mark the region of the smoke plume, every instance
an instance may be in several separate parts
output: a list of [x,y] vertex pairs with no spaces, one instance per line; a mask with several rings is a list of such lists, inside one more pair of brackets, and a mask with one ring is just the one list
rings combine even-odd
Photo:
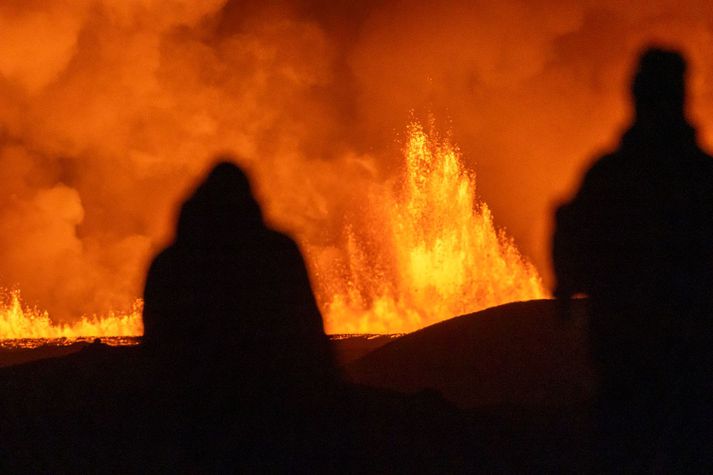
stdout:
[[477,176],[480,194],[526,256],[547,276],[550,216],[554,205],[571,191],[593,155],[613,145],[629,117],[628,82],[637,53],[651,41],[681,47],[692,61],[691,115],[700,126],[704,143],[713,142],[713,120],[700,113],[713,107],[713,2],[635,1],[390,1],[343,2],[339,1],[113,0],[3,0],[0,9],[0,285],[21,288],[26,300],[48,309],[57,320],[71,321],[82,314],[129,307],[140,292],[149,258],[170,239],[177,205],[220,152],[230,152],[250,172],[270,223],[293,234],[308,253],[339,256],[347,211],[359,208],[365,191],[396,173],[403,130],[410,118],[434,117],[441,129],[448,130]]

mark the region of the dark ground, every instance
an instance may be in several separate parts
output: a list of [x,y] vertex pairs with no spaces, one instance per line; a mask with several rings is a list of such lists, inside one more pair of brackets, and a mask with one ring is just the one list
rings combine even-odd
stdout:
[[[595,386],[584,341],[586,323],[581,316],[566,320],[557,317],[554,301],[534,301],[507,305],[449,320],[401,337],[356,337],[331,340],[344,375],[350,382],[348,416],[366,421],[355,430],[368,439],[384,437],[382,459],[375,467],[389,471],[410,471],[417,468],[404,463],[410,454],[388,455],[399,447],[387,434],[444,433],[440,438],[452,437],[462,446],[451,454],[455,459],[464,453],[471,459],[453,466],[503,473],[526,471],[587,472],[591,466],[591,432],[590,407]],[[95,453],[106,449],[87,442],[85,447],[66,446],[68,440],[77,440],[76,433],[65,437],[57,427],[45,431],[41,428],[60,411],[62,420],[79,421],[88,432],[113,423],[111,406],[116,405],[115,412],[130,411],[133,405],[141,412],[146,388],[130,381],[145,381],[152,370],[138,347],[112,347],[101,344],[79,344],[67,347],[0,352],[0,359],[5,365],[37,358],[49,358],[0,369],[2,436],[17,443],[5,443],[5,456],[11,459],[22,449],[31,457],[33,449],[23,448],[26,444],[52,448],[58,455],[86,450],[86,464],[71,462],[70,467],[91,468]],[[134,442],[118,438],[109,442],[119,458],[123,452],[135,454]],[[32,469],[51,471],[54,459],[49,461]],[[26,429],[40,441],[24,439],[18,432]],[[417,447],[425,441],[417,439],[405,447]],[[365,468],[345,460],[345,467]],[[419,471],[431,471],[436,465],[419,467]],[[118,428],[116,434],[124,434],[130,429]],[[373,458],[373,444],[366,452]]]
[[[34,339],[21,341],[16,340],[0,342],[0,368],[51,358],[65,356],[82,350],[89,346],[92,341],[72,341],[60,339],[42,341]],[[330,337],[336,361],[339,366],[343,366],[392,341],[402,335],[335,335]],[[140,337],[130,337],[121,339],[136,344],[140,342]],[[111,342],[108,346],[127,346],[124,344],[118,344]]]
[[346,373],[351,380],[359,383],[411,392],[426,388],[436,389],[448,400],[464,409],[497,405],[558,407],[585,404],[591,400],[596,384],[588,353],[586,335],[587,322],[583,302],[575,303],[572,316],[568,319],[557,317],[555,301],[542,300],[507,304],[469,315],[453,318],[433,325],[395,340],[346,365]]
[[435,390],[464,413],[474,437],[481,441],[488,458],[488,471],[507,473],[546,472],[550,473],[595,472],[592,450],[592,409],[597,383],[588,352],[585,301],[575,301],[569,319],[559,316],[555,300],[541,300],[509,304],[447,320],[402,337],[346,365],[344,374],[352,381],[375,387],[387,388],[409,393],[428,388]]

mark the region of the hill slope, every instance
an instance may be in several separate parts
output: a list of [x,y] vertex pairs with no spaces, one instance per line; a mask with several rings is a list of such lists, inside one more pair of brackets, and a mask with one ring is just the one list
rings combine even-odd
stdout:
[[556,302],[552,300],[537,300],[508,304],[444,321],[404,336],[370,353],[346,366],[346,375],[352,381],[373,386],[408,391],[416,391],[427,388],[437,389],[447,399],[466,409],[493,405],[544,406],[560,407],[585,403],[590,400],[596,383],[587,349],[586,320],[583,301],[574,302],[572,318],[564,319],[557,314]]

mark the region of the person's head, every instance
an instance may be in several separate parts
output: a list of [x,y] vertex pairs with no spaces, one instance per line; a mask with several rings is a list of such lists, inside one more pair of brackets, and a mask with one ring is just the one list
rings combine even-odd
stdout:
[[232,162],[225,160],[217,163],[187,201],[182,206],[179,218],[177,233],[177,242],[223,245],[252,230],[262,227],[262,215],[258,204],[253,196],[248,179],[244,172]]
[[652,121],[666,121],[683,118],[685,112],[686,88],[685,79],[687,66],[684,58],[679,52],[656,47],[650,47],[644,51],[640,57],[637,69],[633,79],[632,88],[637,119],[644,119]]

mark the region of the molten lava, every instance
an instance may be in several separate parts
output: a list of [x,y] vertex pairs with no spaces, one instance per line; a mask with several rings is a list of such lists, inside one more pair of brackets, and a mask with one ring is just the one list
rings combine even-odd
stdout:
[[473,176],[456,164],[458,152],[429,134],[422,135],[424,149],[418,153],[416,136],[404,141],[412,147],[400,178],[385,186],[385,177],[396,176],[389,160],[368,160],[392,156],[393,136],[411,110],[421,119],[430,111],[452,119],[452,134],[467,156],[481,164],[478,187],[523,251],[551,286],[550,247],[552,205],[569,197],[592,159],[617,143],[632,114],[629,88],[634,61],[643,47],[653,43],[679,48],[690,58],[690,114],[708,151],[713,150],[713,31],[709,1],[539,1],[468,2],[464,0],[349,2],[186,0],[102,0],[54,1],[0,0],[0,286],[23,289],[24,301],[47,310],[54,322],[72,322],[78,315],[107,314],[110,309],[128,308],[140,291],[150,257],[172,237],[176,207],[220,153],[231,152],[250,173],[266,216],[275,227],[291,232],[303,248],[328,331],[403,331],[495,303],[539,296],[543,293],[534,271],[494,226],[487,206],[467,202],[475,197]]
[[[511,239],[494,225],[491,211],[485,203],[477,201],[475,176],[464,168],[459,150],[434,132],[429,135],[419,123],[409,125],[405,147],[403,168],[397,179],[382,186],[376,186],[366,194],[363,209],[349,221],[341,257],[308,252],[315,289],[325,317],[325,328],[328,333],[403,333],[412,331],[448,318],[512,301],[542,298],[546,296],[540,277],[534,267],[519,253]],[[19,291],[5,293],[0,310],[0,339],[123,336],[142,335],[141,302],[137,301],[131,312],[83,318],[72,324],[54,324],[46,312],[23,307]]]
[[4,291],[0,308],[0,339],[23,339],[27,338],[38,339],[96,337],[139,336],[143,334],[143,326],[141,317],[142,305],[141,299],[136,301],[131,312],[122,314],[112,314],[100,316],[84,317],[71,324],[56,324],[51,321],[47,312],[23,306],[19,291]]
[[494,225],[491,211],[485,203],[477,201],[475,176],[464,169],[458,148],[435,133],[428,134],[419,123],[410,124],[404,151],[404,167],[398,181],[366,197],[366,218],[359,227],[352,224],[346,232],[346,259],[334,269],[334,262],[318,261],[315,286],[326,317],[327,333],[400,333],[412,331],[450,317],[513,301],[543,298],[546,294],[537,271],[517,250],[512,240]]

